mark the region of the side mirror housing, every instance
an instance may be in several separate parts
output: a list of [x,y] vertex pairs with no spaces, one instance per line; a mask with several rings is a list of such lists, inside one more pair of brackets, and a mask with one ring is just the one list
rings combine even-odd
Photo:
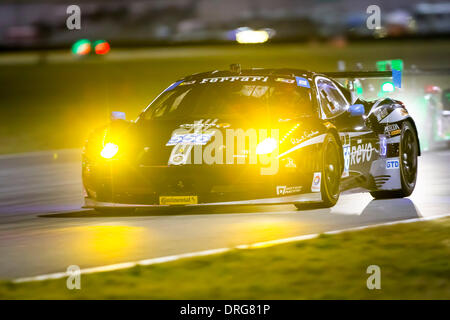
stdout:
[[125,112],[116,111],[112,111],[110,116],[110,120],[112,121],[119,120],[126,120],[126,116]]
[[365,110],[363,105],[361,104],[354,104],[349,106],[348,111],[349,112],[351,116],[361,116],[365,114]]

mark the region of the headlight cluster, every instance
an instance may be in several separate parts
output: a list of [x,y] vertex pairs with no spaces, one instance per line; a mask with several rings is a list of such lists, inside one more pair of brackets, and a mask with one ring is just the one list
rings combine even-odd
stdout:
[[117,145],[113,143],[108,143],[106,144],[105,144],[100,154],[103,158],[108,159],[110,159],[116,155],[119,149],[118,145]]
[[277,148],[277,144],[278,144],[277,140],[273,138],[267,138],[258,144],[256,148],[256,154],[262,155],[264,154],[268,154],[272,152]]

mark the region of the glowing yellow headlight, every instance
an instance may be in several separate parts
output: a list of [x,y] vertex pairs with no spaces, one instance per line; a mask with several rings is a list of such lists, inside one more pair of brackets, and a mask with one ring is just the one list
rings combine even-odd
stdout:
[[103,148],[100,154],[103,158],[108,159],[112,158],[113,157],[117,154],[119,148],[116,144],[112,143],[107,143]]
[[273,138],[267,138],[258,144],[256,148],[256,154],[267,154],[273,152],[277,147],[277,140]]

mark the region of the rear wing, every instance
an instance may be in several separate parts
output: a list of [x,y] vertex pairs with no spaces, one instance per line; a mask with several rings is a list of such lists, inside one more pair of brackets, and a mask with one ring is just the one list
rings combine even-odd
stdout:
[[401,89],[402,71],[396,70],[390,71],[361,71],[339,72],[327,72],[321,73],[331,78],[338,79],[346,79],[352,82],[356,79],[362,79],[360,80],[369,79],[375,79],[392,78],[394,86]]
[[353,71],[348,72],[325,72],[321,73],[329,77],[337,79],[353,79],[374,78],[392,78],[392,71]]
[[396,70],[394,69],[390,71],[360,71],[338,72],[323,72],[323,74],[331,78],[338,79],[346,79],[352,82],[356,79],[375,79],[392,78],[394,86],[401,89],[402,75],[409,76],[450,76],[450,68],[440,68],[438,69],[412,69],[404,71]]

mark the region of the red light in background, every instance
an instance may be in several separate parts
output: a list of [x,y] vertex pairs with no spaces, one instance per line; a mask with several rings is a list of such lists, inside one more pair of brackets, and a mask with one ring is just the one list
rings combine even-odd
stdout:
[[441,91],[440,87],[433,85],[427,85],[425,88],[425,92],[427,93],[436,94],[441,92]]
[[102,55],[107,54],[110,50],[110,46],[108,42],[104,41],[100,42],[97,42],[95,45],[95,53],[98,54]]

